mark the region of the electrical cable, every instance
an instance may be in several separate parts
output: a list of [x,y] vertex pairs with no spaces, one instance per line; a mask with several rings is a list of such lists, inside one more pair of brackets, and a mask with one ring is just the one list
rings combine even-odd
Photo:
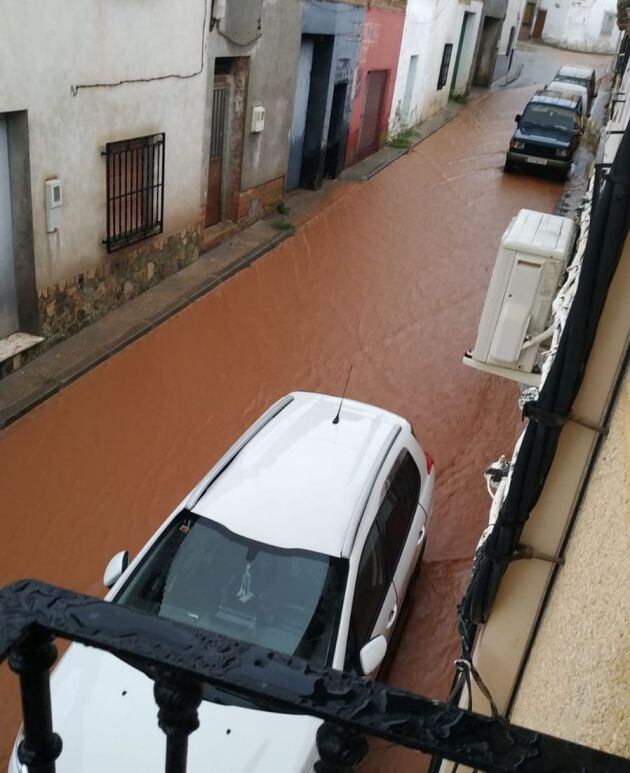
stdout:
[[194,72],[186,74],[167,74],[158,76],[123,79],[116,82],[90,83],[74,85],[69,86],[73,97],[77,96],[79,91],[83,89],[108,88],[112,88],[128,84],[145,83],[171,79],[185,80],[193,78],[199,75],[203,72],[205,65],[205,34],[208,11],[208,0],[203,0],[204,4],[204,13],[201,37],[201,49],[200,68]]

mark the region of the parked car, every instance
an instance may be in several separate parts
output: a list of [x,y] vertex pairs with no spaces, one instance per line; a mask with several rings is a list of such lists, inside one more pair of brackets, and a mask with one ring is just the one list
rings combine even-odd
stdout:
[[509,149],[506,155],[504,170],[510,172],[518,168],[527,167],[545,168],[556,172],[564,180],[570,171],[573,155],[579,143],[580,137],[579,119],[583,116],[582,98],[576,95],[543,90],[537,92],[527,104],[523,113],[516,116],[517,127],[510,142]]
[[586,66],[564,65],[558,71],[553,80],[558,80],[582,85],[587,89],[589,97],[589,104],[596,95],[596,78],[594,69]]
[[[337,398],[309,393],[292,393],[275,404],[243,435],[180,504],[129,566],[124,551],[109,562],[104,577],[110,602],[303,658],[318,666],[326,665],[374,676],[382,662],[415,567],[424,549],[436,478],[433,462],[421,449],[407,420],[392,413],[361,403]],[[51,677],[54,724],[64,743],[57,770],[63,773],[157,770],[163,767],[164,737],[157,724],[152,681],[143,673],[103,651],[73,643]],[[247,702],[208,687],[204,696],[230,705],[204,701],[200,708],[200,728],[189,737],[189,772],[213,770],[308,773],[317,759],[315,736],[320,721],[308,716],[283,715],[257,710]],[[14,750],[9,773],[24,771]]]
[[574,94],[582,99],[584,114],[588,114],[590,110],[590,100],[589,93],[586,86],[573,82],[558,80],[554,80],[544,87],[546,91],[550,91],[568,94]]

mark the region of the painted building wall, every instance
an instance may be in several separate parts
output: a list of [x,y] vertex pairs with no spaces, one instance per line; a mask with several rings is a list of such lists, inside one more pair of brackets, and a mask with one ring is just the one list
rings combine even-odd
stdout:
[[[270,193],[278,199],[282,194],[289,152],[288,138],[291,124],[302,18],[301,4],[295,0],[264,0],[262,5],[261,32],[251,45],[234,44],[220,33],[221,24],[210,33],[208,47],[210,57],[249,57],[249,68],[242,166],[241,191],[245,192],[275,182]],[[251,133],[251,121],[253,108],[260,105],[265,106],[265,127],[261,133]],[[206,149],[209,144],[210,113],[206,117]]]
[[[390,117],[390,132],[395,133],[404,126],[413,125],[431,116],[446,106],[452,86],[455,94],[467,93],[482,7],[482,3],[474,0],[467,5],[451,0],[438,7],[433,0],[408,0],[398,68]],[[443,89],[437,90],[438,77],[445,43],[450,43],[454,46],[447,81]],[[456,73],[455,71],[462,27],[465,13],[469,14]],[[413,76],[412,57],[417,57],[415,65],[415,77]]]
[[[358,58],[361,40],[361,34],[365,10],[362,2],[325,2],[321,0],[302,0],[302,39],[306,36],[325,36],[332,46],[331,62],[326,82],[319,82],[318,87],[325,91],[322,113],[319,117],[322,128],[318,128],[318,152],[321,158],[319,180],[323,172],[323,160],[326,148],[334,88],[336,83],[348,82],[348,90],[343,112],[343,133],[346,135],[350,117],[352,81]],[[299,169],[301,163],[300,152],[304,138],[293,129],[290,135],[289,164],[291,169]],[[301,126],[304,122],[296,121],[294,116],[293,126]],[[293,104],[293,93],[290,100]],[[299,173],[294,178],[299,179]]]
[[579,743],[606,750],[623,757],[630,757],[630,726],[628,722],[630,674],[630,649],[627,638],[630,615],[630,571],[627,558],[630,551],[628,516],[630,509],[630,379],[627,374],[610,424],[610,430],[602,445],[566,551],[566,561],[555,583],[529,658],[511,716],[513,722]]
[[[51,2],[0,0],[2,26],[0,52],[0,112],[28,110],[36,283],[41,288],[98,265],[104,260],[105,212],[105,169],[101,151],[106,142],[165,131],[166,135],[165,198],[165,234],[197,224],[202,203],[204,112],[207,90],[208,64],[205,55],[201,74],[203,30],[205,0],[181,0],[176,5],[166,0],[154,0],[149,8],[142,0],[104,4],[97,0]],[[62,226],[58,232],[47,235],[44,205],[44,180],[57,175],[63,182]],[[135,83],[112,87],[80,88],[74,96],[72,89],[84,84],[113,83],[127,79],[147,79],[171,74],[192,77]]]
[[515,48],[518,37],[524,7],[527,0],[508,0],[507,8],[499,45],[499,56],[508,56],[510,52],[509,46],[511,29],[514,28],[513,40],[511,49]]
[[547,11],[541,39],[548,44],[579,51],[607,53],[615,53],[621,34],[616,24],[617,0],[544,0],[539,4],[539,8]]
[[394,91],[405,17],[404,11],[393,8],[369,7],[366,12],[363,24],[360,49],[357,66],[355,72],[346,156],[346,164],[349,165],[359,158],[359,144],[366,103],[368,75],[373,71],[387,72],[378,122],[379,147],[386,138]]

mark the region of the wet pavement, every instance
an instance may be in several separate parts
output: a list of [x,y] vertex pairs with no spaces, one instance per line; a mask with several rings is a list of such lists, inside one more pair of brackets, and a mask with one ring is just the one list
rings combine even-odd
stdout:
[[[463,367],[460,356],[473,342],[500,235],[520,207],[553,211],[561,186],[548,180],[501,174],[504,154],[517,113],[534,89],[495,90],[465,107],[458,117],[367,183],[335,183],[322,208],[281,245],[6,428],[0,435],[0,584],[30,576],[100,595],[102,571],[110,556],[123,547],[135,552],[175,505],[232,442],[274,399],[295,388],[340,393],[349,367],[354,365],[348,396],[384,406],[409,418],[422,445],[436,458],[438,489],[425,560],[412,588],[407,624],[388,675],[392,683],[439,699],[447,696],[457,649],[454,609],[468,576],[472,551],[486,522],[489,503],[481,474],[489,461],[510,450],[519,427],[514,385]],[[8,753],[17,724],[17,685],[4,666],[0,674],[0,756]],[[419,756],[392,748],[375,750],[365,769],[395,771],[420,770]]]

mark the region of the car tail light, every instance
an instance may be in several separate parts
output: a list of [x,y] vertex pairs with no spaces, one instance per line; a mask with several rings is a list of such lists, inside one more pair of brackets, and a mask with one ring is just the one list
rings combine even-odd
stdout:
[[524,149],[525,145],[525,143],[521,141],[513,140],[511,140],[510,144],[510,148],[514,150],[520,150]]
[[434,466],[434,460],[429,454],[425,453],[427,475],[430,475],[432,470]]

